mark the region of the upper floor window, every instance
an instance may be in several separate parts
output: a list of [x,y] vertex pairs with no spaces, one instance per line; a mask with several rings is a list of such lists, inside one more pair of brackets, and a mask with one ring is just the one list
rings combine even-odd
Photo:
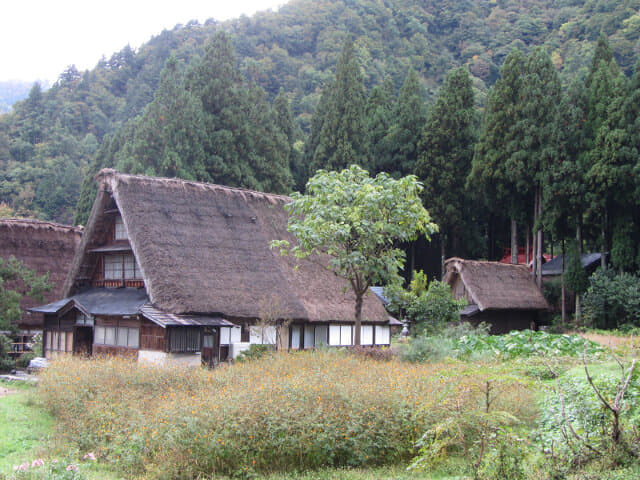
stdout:
[[104,258],[104,276],[105,280],[130,280],[143,278],[139,266],[132,253],[131,254],[117,254],[113,255],[106,255]]
[[128,238],[127,232],[123,222],[122,217],[118,215],[115,219],[115,240],[127,240]]

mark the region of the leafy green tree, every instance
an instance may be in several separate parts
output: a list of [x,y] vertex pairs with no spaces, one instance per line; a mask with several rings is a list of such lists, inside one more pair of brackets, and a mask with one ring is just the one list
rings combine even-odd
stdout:
[[411,241],[422,233],[428,237],[438,230],[420,201],[421,185],[413,175],[396,180],[382,172],[372,179],[366,171],[353,164],[350,168],[337,172],[320,171],[308,181],[305,195],[293,193],[291,203],[285,206],[290,216],[288,230],[296,236],[298,244],[292,247],[287,240],[272,241],[272,246],[290,252],[300,259],[315,253],[321,253],[330,256],[329,267],[338,275],[348,280],[355,296],[355,345],[360,345],[361,313],[363,298],[371,285],[402,282],[398,270],[404,266],[405,252],[397,247],[397,243]]
[[409,321],[415,335],[420,336],[438,334],[449,324],[460,320],[460,312],[466,303],[466,299],[458,300],[454,299],[449,285],[443,282],[435,280],[429,283],[426,275],[418,270],[414,275],[407,290],[397,283],[384,288],[385,296],[391,300],[387,307],[391,313]]
[[363,165],[368,154],[368,146],[366,140],[364,112],[366,99],[363,77],[355,52],[353,41],[349,38],[345,43],[336,66],[335,80],[328,85],[328,96],[326,100],[326,108],[323,112],[324,118],[315,125],[321,125],[321,130],[311,160],[311,170],[324,169],[342,169],[353,163]]
[[48,274],[39,277],[34,271],[27,268],[19,260],[12,256],[7,259],[0,258],[0,330],[15,330],[21,317],[20,301],[22,297],[21,291],[25,291],[27,295],[35,298],[41,300],[43,293],[50,290],[52,285],[48,281]]
[[471,80],[466,69],[460,68],[450,73],[429,111],[419,148],[419,155],[415,173],[424,185],[422,195],[440,229],[442,253],[443,258],[445,254],[446,237],[450,239],[455,252],[459,250],[461,237],[467,229],[465,226],[470,216],[470,203],[465,188],[465,180],[470,173],[475,143],[475,122],[474,99]]
[[390,151],[389,158],[390,164],[383,170],[396,177],[414,173],[420,152],[420,143],[427,119],[423,90],[416,72],[410,68],[405,82],[399,92],[397,102],[393,113],[392,122],[387,139],[387,144]]

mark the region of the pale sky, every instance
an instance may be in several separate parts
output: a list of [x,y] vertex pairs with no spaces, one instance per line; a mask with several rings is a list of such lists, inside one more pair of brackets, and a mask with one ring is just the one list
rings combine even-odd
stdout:
[[93,68],[104,54],[107,58],[128,44],[133,48],[137,48],[164,29],[172,29],[177,23],[184,24],[195,19],[202,23],[210,17],[220,21],[269,9],[275,10],[288,0],[101,0],[4,0],[0,17],[0,80],[47,81],[53,83],[67,66],[73,64],[81,71]]

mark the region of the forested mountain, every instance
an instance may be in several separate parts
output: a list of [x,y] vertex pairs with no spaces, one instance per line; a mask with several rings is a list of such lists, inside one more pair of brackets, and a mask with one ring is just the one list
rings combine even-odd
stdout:
[[[617,66],[629,77],[640,46],[640,0],[598,1],[554,0],[357,0],[293,0],[279,10],[221,23],[210,20],[203,25],[193,22],[161,33],[135,52],[127,46],[85,73],[69,67],[49,91],[34,85],[27,99],[15,105],[12,113],[0,116],[0,203],[6,203],[6,211],[66,222],[73,221],[82,181],[106,164],[135,172],[182,176],[275,191],[301,186],[312,168],[324,165],[307,154],[314,141],[314,115],[322,110],[323,87],[333,83],[336,66],[346,41],[351,39],[354,62],[359,66],[365,111],[376,114],[365,119],[363,127],[369,144],[376,131],[386,139],[366,153],[378,163],[366,166],[374,171],[398,164],[416,146],[415,118],[424,118],[445,76],[459,65],[469,70],[476,108],[484,106],[489,88],[496,81],[505,58],[515,46],[527,55],[537,44],[545,46],[565,88],[572,80],[586,78],[599,34],[607,35]],[[190,151],[178,150],[157,133],[173,128],[163,123],[167,119],[177,126],[176,111],[183,108],[194,113],[184,119],[196,123],[182,132],[202,139]],[[223,62],[226,73],[217,80],[231,98],[219,98],[206,80],[207,63]],[[224,62],[211,47],[211,40],[218,31],[226,31],[234,47]],[[424,110],[408,108],[422,95]],[[87,192],[81,202],[85,209],[91,194]],[[152,164],[139,158],[153,156]],[[280,92],[279,108],[273,103]],[[394,128],[392,136],[384,128]],[[168,103],[175,98],[181,105]],[[410,71],[418,81],[410,80]]]
[[5,113],[10,111],[13,104],[26,98],[32,85],[31,83],[22,81],[11,80],[7,81],[0,81],[0,113]]

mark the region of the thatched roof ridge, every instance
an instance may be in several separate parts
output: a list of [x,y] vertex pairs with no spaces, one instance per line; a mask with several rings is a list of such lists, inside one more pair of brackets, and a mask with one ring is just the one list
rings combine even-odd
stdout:
[[[49,274],[49,281],[53,284],[52,290],[44,294],[44,301],[49,302],[59,298],[63,291],[63,285],[76,250],[81,240],[83,228],[51,222],[18,218],[1,218],[0,223],[0,257],[7,259],[12,256],[23,263],[26,267],[33,270],[39,275]],[[42,317],[35,315],[30,315],[23,313],[21,327],[42,328]],[[23,295],[21,302],[21,307],[23,311],[42,302]],[[23,286],[12,284],[8,287],[23,290]]]
[[206,191],[218,192],[232,194],[239,194],[245,197],[251,197],[264,198],[273,203],[280,201],[288,203],[291,199],[289,196],[264,192],[238,187],[233,187],[196,181],[174,178],[158,177],[121,173],[114,169],[108,168],[103,168],[94,177],[99,184],[103,182],[111,182],[116,176],[119,182],[146,182],[157,186],[178,187],[191,187],[200,188]]
[[[110,170],[102,170],[96,177],[101,187],[89,220],[85,237],[89,240],[92,230],[99,222],[105,198],[100,195],[112,195],[127,230],[131,246],[141,268],[147,292],[154,307],[173,314],[220,314],[228,318],[256,318],[264,316],[315,321],[353,321],[355,300],[346,282],[326,269],[327,259],[317,256],[301,261],[281,255],[268,247],[272,239],[296,240],[286,230],[288,216],[283,207],[290,199],[286,196],[198,182],[123,174]],[[386,322],[388,318],[381,304],[371,295],[363,304],[363,321]],[[75,260],[74,272],[78,272],[83,260],[79,254]],[[71,283],[67,296],[72,293]]]
[[456,276],[460,276],[467,291],[475,304],[479,307],[480,311],[489,310],[511,309],[520,310],[548,310],[549,306],[542,293],[533,280],[529,271],[525,265],[515,265],[496,262],[469,260],[454,257],[445,261],[446,274],[443,280],[451,285]]
[[0,218],[0,226],[11,228],[40,229],[45,229],[55,231],[57,232],[82,234],[83,228],[82,226],[73,226],[47,221],[43,221],[34,219],[22,218]]

